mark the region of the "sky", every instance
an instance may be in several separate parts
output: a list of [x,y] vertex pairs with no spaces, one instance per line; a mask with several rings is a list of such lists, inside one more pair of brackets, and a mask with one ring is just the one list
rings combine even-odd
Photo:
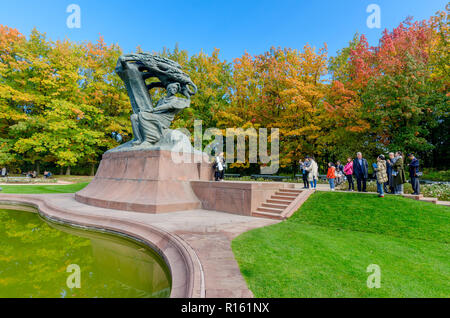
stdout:
[[[0,0],[0,24],[16,28],[26,36],[35,27],[53,40],[68,38],[75,42],[96,41],[101,34],[108,44],[115,43],[121,46],[125,53],[132,52],[139,46],[145,51],[153,52],[160,51],[165,47],[172,49],[177,44],[192,55],[202,50],[209,54],[216,48],[220,49],[220,57],[230,62],[246,52],[252,55],[260,54],[273,47],[285,47],[302,49],[306,43],[320,49],[327,42],[329,55],[335,55],[336,51],[346,46],[356,32],[366,35],[371,45],[376,45],[384,29],[391,30],[410,15],[417,20],[427,19],[439,10],[444,10],[448,0],[321,0],[273,0],[269,1],[263,0],[186,0],[182,1],[124,0]],[[67,28],[67,18],[71,15],[65,11],[70,4],[77,4],[81,10],[81,28]],[[374,12],[365,12],[370,3],[380,7],[380,28],[369,28],[365,20]]]

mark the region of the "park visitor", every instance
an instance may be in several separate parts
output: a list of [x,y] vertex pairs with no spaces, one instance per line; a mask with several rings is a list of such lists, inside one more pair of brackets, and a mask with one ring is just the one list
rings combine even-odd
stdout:
[[379,155],[377,159],[377,163],[375,164],[374,162],[373,166],[375,173],[376,171],[377,192],[379,193],[379,197],[384,197],[384,185],[388,180],[387,172],[386,167],[386,163],[384,155]]
[[306,171],[308,171],[308,181],[310,182],[311,188],[312,189],[316,189],[317,185],[318,175],[318,166],[314,159],[313,158],[308,156],[307,158],[306,156],[306,160],[310,163],[309,166],[305,167]]
[[1,177],[6,177],[7,175],[7,171],[6,167],[3,167],[1,171]]
[[344,168],[344,172],[346,176],[348,183],[348,191],[354,191],[353,171],[353,159],[350,157],[347,158],[347,163]]
[[393,173],[392,171],[394,182],[395,194],[399,195],[403,194],[403,185],[406,181],[406,179],[404,171],[404,163],[401,151],[397,151],[393,160],[393,167],[392,165]]
[[357,154],[357,158],[354,160],[353,165],[353,171],[355,176],[357,180],[357,186],[358,192],[367,192],[366,188],[366,184],[368,177],[368,165],[367,160],[362,157],[362,153],[358,152]]
[[306,166],[307,168],[310,164],[310,162],[306,160],[304,162],[300,160],[299,162],[300,166],[300,171],[302,175],[302,178],[304,186],[303,188],[305,189],[309,188],[308,176],[308,172],[306,170]]
[[420,188],[419,177],[421,174],[419,171],[419,160],[414,156],[415,155],[411,153],[407,155],[411,161],[409,164],[409,169],[411,184],[413,190],[413,194],[415,195],[419,195],[420,193]]
[[393,168],[392,170],[393,165],[393,161],[395,157],[394,153],[390,151],[389,155],[389,159],[386,160],[386,168],[388,177],[388,181],[385,184],[385,193],[387,193],[394,194],[395,192],[394,181],[392,171],[393,173]]
[[36,178],[37,176],[37,172],[35,171],[28,171],[26,175],[27,178]]
[[333,163],[329,162],[328,165],[328,169],[327,176],[326,176],[328,180],[330,186],[330,190],[333,191],[335,191],[335,186],[336,170]]
[[215,181],[223,181],[224,177],[224,172],[226,165],[223,153],[220,153],[219,155],[215,157],[215,161],[214,162],[213,167],[215,171]]
[[344,181],[344,171],[343,173],[344,168],[340,161],[337,161],[336,164],[335,168],[336,170],[336,181],[335,179],[336,185],[339,185],[343,183]]

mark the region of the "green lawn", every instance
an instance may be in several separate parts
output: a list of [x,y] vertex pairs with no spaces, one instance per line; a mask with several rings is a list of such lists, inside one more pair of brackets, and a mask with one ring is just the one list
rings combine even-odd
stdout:
[[[316,192],[291,218],[278,224],[250,231],[239,236],[231,244],[241,270],[250,288],[257,297],[450,297],[450,208],[395,196],[379,198],[375,195],[348,193]],[[381,288],[368,289],[366,281],[369,275],[366,271],[369,264],[378,264],[381,269]]]
[[3,190],[0,193],[13,193],[30,194],[53,193],[73,193],[78,191],[84,188],[89,182],[82,182],[78,183],[66,185],[4,185],[0,186]]
[[422,179],[426,180],[441,181],[450,181],[450,170],[437,170],[429,168],[424,168],[423,170],[423,174]]

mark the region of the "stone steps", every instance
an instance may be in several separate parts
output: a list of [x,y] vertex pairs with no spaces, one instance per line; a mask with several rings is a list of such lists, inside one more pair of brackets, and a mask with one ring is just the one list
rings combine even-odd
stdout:
[[428,197],[425,197],[421,194],[417,195],[409,194],[403,194],[402,196],[406,198],[410,198],[418,201],[429,202],[435,204],[439,203],[437,198]]
[[278,195],[276,194],[272,196],[271,199],[283,200],[292,202],[295,197],[290,196]]
[[297,194],[302,193],[302,190],[294,189],[288,189],[284,188],[283,190],[283,188],[278,190],[281,192],[288,193],[293,193]]
[[270,198],[272,199],[269,199],[265,202],[270,203],[278,204],[289,205],[292,201],[293,200],[288,200],[274,199]]
[[283,209],[283,210],[290,204],[283,204],[267,203],[263,203],[262,206],[263,207],[278,209]]
[[262,207],[263,206],[256,208],[256,212],[263,212],[276,213],[280,214],[282,213],[284,209],[282,208],[276,208]]
[[298,196],[299,193],[286,192],[278,191],[274,194],[277,195],[288,197],[290,197],[294,198]]
[[421,199],[418,201],[431,202],[429,203],[437,204],[438,200],[437,198],[425,197]]
[[282,216],[278,213],[272,213],[268,212],[256,211],[257,212],[253,212],[252,215],[253,216],[259,217],[272,219],[281,220],[285,219],[286,218]]
[[304,192],[303,190],[293,189],[280,188],[268,199],[262,205],[256,209],[256,211],[252,212],[252,216],[274,219],[283,220],[287,218],[283,214],[291,205],[297,198],[300,195]]

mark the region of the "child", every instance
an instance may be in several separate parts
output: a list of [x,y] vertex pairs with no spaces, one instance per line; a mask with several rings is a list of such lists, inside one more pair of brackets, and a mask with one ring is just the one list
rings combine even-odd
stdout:
[[384,183],[388,181],[388,177],[386,167],[386,163],[384,155],[379,155],[377,159],[377,164],[375,165],[374,163],[374,171],[376,172],[377,184],[377,192],[379,193],[378,197],[384,197],[384,191],[383,187]]
[[331,191],[335,191],[335,185],[336,171],[333,163],[329,162],[328,165],[327,179],[328,179],[330,186]]
[[344,167],[339,160],[338,162],[337,160],[335,168],[336,170],[336,177],[337,175],[335,182],[336,185],[340,185],[344,180],[344,172],[343,174]]

